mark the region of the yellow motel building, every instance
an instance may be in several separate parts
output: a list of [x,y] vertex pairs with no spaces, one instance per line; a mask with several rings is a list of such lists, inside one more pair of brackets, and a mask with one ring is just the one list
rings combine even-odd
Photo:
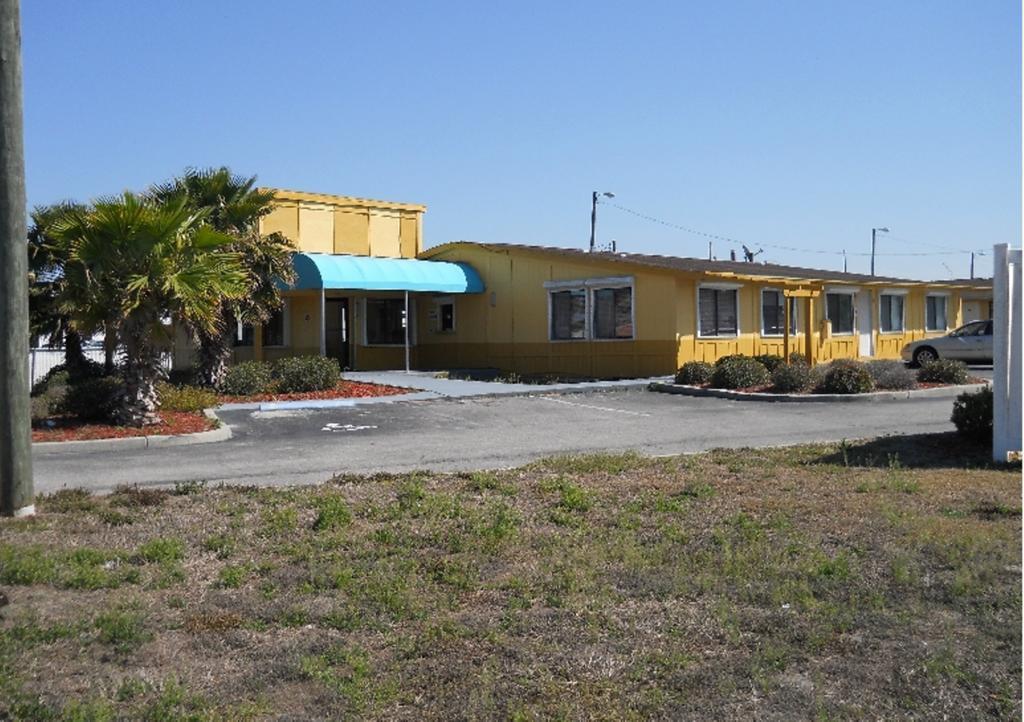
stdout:
[[[905,343],[944,334],[964,323],[990,316],[991,281],[975,279],[926,282],[766,264],[519,245],[455,242],[423,250],[422,222],[425,206],[277,189],[275,209],[262,220],[262,233],[279,231],[296,243],[296,282],[285,294],[285,306],[263,327],[237,329],[235,361],[297,355],[326,355],[350,369],[499,369],[506,372],[606,378],[665,375],[689,360],[712,361],[727,354],[801,353],[814,363],[840,358],[898,358]],[[175,367],[184,368],[193,362],[188,343],[175,343]]]

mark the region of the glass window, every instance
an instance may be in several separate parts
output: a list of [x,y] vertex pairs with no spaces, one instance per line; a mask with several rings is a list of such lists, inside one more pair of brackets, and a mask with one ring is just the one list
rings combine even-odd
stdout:
[[366,299],[365,325],[366,331],[366,341],[368,345],[403,345],[405,341],[404,318],[404,299]]
[[438,330],[444,332],[453,331],[455,327],[454,316],[454,303],[442,303],[438,305]]
[[723,289],[701,288],[699,292],[699,336],[727,336],[736,335],[738,330],[737,317],[737,289]]
[[584,339],[586,335],[586,291],[581,288],[571,290],[550,292],[551,312],[551,340],[563,340]]
[[947,329],[947,296],[928,296],[926,299],[926,330],[932,331],[943,330]]
[[263,346],[285,346],[284,319],[284,306],[280,309],[274,311],[270,318],[263,324],[262,337]]
[[[776,290],[763,290],[762,295],[762,335],[766,336],[783,335],[785,321],[784,306],[784,295],[782,291]],[[797,299],[791,297],[789,301],[790,309],[790,334],[796,334],[798,326],[797,319]]]
[[831,323],[833,334],[853,334],[854,328],[853,295],[842,293],[827,293],[826,298],[826,317]]
[[609,289],[600,289],[593,291],[593,322],[594,338],[603,339],[631,339],[633,335],[632,306],[632,289],[628,287]]
[[902,332],[904,329],[904,296],[895,294],[880,294],[880,328],[882,332]]

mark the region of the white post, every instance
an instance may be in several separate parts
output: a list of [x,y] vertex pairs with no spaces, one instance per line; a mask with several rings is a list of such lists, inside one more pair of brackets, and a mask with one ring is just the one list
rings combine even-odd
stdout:
[[410,374],[410,325],[411,321],[409,311],[409,293],[406,289],[404,293],[404,302],[405,312],[403,326],[404,324],[405,365],[405,372]]
[[1006,462],[1009,454],[1020,454],[1022,430],[1021,415],[1022,408],[1021,381],[1021,250],[1010,250],[1007,244],[994,245],[993,303],[993,459],[998,462]]
[[326,357],[326,294],[325,289],[322,288],[320,298],[320,357]]

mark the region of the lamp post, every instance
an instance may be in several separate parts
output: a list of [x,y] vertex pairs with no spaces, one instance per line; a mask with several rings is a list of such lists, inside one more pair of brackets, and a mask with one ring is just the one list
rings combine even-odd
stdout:
[[876,236],[877,232],[883,232],[888,233],[889,229],[885,227],[878,228],[872,228],[871,260],[870,276],[875,276],[875,264],[876,242]]
[[592,191],[592,198],[591,230],[589,250],[592,254],[595,250],[596,240],[596,209],[598,202],[599,196],[603,196],[607,198],[613,198],[616,196],[611,192],[606,192]]

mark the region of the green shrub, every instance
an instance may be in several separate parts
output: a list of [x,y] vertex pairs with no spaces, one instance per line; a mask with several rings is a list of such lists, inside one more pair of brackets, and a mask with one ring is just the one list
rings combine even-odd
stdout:
[[770,382],[770,376],[764,365],[752,358],[738,355],[722,358],[716,366],[710,382],[711,388],[732,389],[766,385]]
[[956,427],[959,434],[974,441],[985,443],[991,443],[993,430],[993,395],[991,387],[986,387],[974,393],[968,392],[959,395],[954,402],[951,420]]
[[724,364],[729,363],[738,359],[746,359],[751,358],[743,354],[730,354],[718,358],[714,364],[716,368]]
[[157,390],[161,409],[169,411],[190,412],[199,412],[217,405],[218,401],[216,393],[210,390],[194,386],[175,386],[168,383],[162,382],[157,385]]
[[280,359],[274,364],[273,372],[277,382],[277,390],[282,393],[308,392],[325,390],[334,388],[338,383],[341,377],[340,368],[336,359],[316,356],[306,356],[302,357],[288,357]]
[[789,360],[790,364],[799,364],[807,366],[809,365],[807,361],[806,357],[804,353],[799,351],[794,351],[789,354]]
[[780,393],[792,393],[807,390],[813,386],[814,379],[811,369],[804,363],[791,363],[790,365],[780,364],[771,374],[773,390]]
[[937,359],[921,367],[917,373],[917,381],[926,383],[963,384],[968,381],[968,369],[965,362],[947,359]]
[[837,394],[849,394],[866,393],[872,391],[874,387],[874,383],[870,374],[864,364],[853,360],[841,359],[831,363],[827,369],[816,391],[820,393]]
[[917,386],[915,374],[900,361],[892,360],[875,360],[867,363],[867,368],[876,388],[890,390],[903,390],[912,389]]
[[225,394],[235,396],[243,396],[263,393],[267,393],[273,390],[272,373],[271,366],[265,362],[253,361],[247,361],[228,367],[220,387],[220,391]]
[[700,361],[691,361],[685,363],[678,371],[675,380],[677,384],[693,385],[696,386],[707,384],[711,379],[715,367],[708,363]]
[[58,411],[78,418],[84,421],[107,421],[111,418],[123,393],[123,381],[115,376],[83,379],[68,386],[64,396],[58,405]]
[[32,397],[43,395],[52,388],[65,388],[69,383],[69,374],[65,366],[61,364],[50,369],[45,376],[41,378],[33,385],[30,393]]
[[784,359],[780,356],[775,354],[763,354],[752,357],[766,367],[770,374],[775,371],[778,367],[784,363]]
[[44,420],[52,416],[56,411],[58,405],[50,395],[33,396],[30,400],[30,408],[31,420],[33,423]]

